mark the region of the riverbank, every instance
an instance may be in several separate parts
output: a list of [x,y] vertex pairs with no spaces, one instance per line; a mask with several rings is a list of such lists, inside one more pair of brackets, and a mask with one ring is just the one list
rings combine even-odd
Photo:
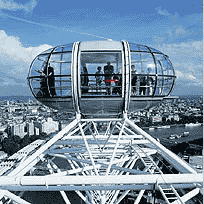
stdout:
[[144,127],[140,126],[141,128],[146,130],[147,129],[151,130],[158,129],[167,129],[173,127],[196,127],[194,126],[198,127],[196,126],[201,126],[204,124],[202,123],[191,123],[189,124],[179,124],[165,125],[160,125],[154,126]]

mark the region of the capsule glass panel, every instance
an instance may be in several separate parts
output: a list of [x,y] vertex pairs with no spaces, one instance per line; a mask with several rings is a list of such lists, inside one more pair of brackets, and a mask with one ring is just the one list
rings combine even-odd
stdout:
[[131,88],[132,86],[131,92],[131,96],[152,96],[154,88],[155,80],[155,76],[156,70],[154,60],[151,53],[145,52],[141,52],[131,51]]
[[53,51],[53,53],[60,53],[71,52],[72,50],[72,45],[74,44],[66,44],[68,45],[64,45],[56,47]]
[[30,80],[30,84],[32,88],[32,90],[35,96],[39,97],[43,97],[44,95],[43,93],[47,86],[47,79],[45,79],[45,77],[46,73],[42,72],[44,71],[44,67],[47,66],[47,62],[50,55],[48,54],[44,55],[40,55],[36,57],[32,64],[32,68],[30,70],[30,76],[32,76],[32,78]]
[[62,97],[72,97],[71,73],[72,44],[64,45],[49,49],[45,51],[36,57],[31,66],[30,70],[29,77],[31,88],[35,97],[39,98]]
[[81,96],[107,96],[105,95],[112,96],[122,96],[122,61],[121,52],[119,51],[108,52],[96,51],[82,52],[84,51],[81,52],[80,61],[80,69],[81,75],[80,79],[81,83]]
[[[55,91],[53,96],[66,97],[72,96],[71,71],[71,62],[72,54],[71,52],[67,53],[54,53],[52,54],[49,61],[50,65],[54,70],[54,85]],[[61,48],[60,49],[61,51]]]
[[169,95],[169,94],[172,89],[173,83],[174,85],[175,75],[174,70],[172,65],[170,61],[167,56],[159,54],[154,54],[155,59],[157,67],[157,85],[155,93],[155,96],[161,96],[159,95],[165,96]]

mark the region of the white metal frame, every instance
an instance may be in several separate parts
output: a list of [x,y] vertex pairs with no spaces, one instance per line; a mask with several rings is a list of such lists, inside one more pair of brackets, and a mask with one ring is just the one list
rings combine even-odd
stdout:
[[[48,191],[59,190],[66,204],[70,202],[64,191],[75,191],[85,203],[102,204],[116,204],[121,202],[125,196],[129,194],[130,190],[135,190],[139,191],[135,196],[135,203],[139,203],[146,190],[160,190],[167,203],[183,203],[201,192],[203,176],[175,154],[171,152],[127,118],[117,119],[82,119],[78,115],[77,118],[55,136],[48,141],[38,140],[24,148],[0,164],[0,189],[1,197],[6,197],[18,203],[28,203],[7,190],[16,191],[35,191],[39,190]],[[179,174],[166,174],[162,172],[158,163],[152,155],[156,155],[157,153],[178,170]],[[58,157],[63,159],[69,164],[67,168],[57,165],[55,161]],[[185,189],[186,187],[193,190],[181,196],[177,193],[177,189]],[[99,128],[99,122],[105,122],[108,124],[106,130]],[[44,169],[42,176],[35,176],[37,171]],[[168,197],[166,189],[172,192],[174,199]],[[144,167],[140,167],[142,162]],[[82,192],[86,193],[85,197]]]

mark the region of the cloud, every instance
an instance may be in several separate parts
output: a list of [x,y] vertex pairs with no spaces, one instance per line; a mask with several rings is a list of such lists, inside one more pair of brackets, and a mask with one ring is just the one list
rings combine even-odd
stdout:
[[191,73],[186,74],[186,72],[178,71],[180,70],[175,70],[175,73],[177,77],[177,79],[186,80],[196,80],[196,78],[194,74],[189,74]]
[[158,7],[154,9],[157,10],[157,14],[168,16],[172,14],[168,13],[168,11],[166,9],[162,10],[161,11],[161,7]]
[[171,44],[162,44],[158,47],[157,45],[157,49],[168,55],[170,60],[172,63],[175,70],[175,73],[177,77],[176,81],[183,84],[187,87],[188,86],[195,86],[202,87],[203,69],[202,62],[203,64],[202,53],[202,46],[203,42],[201,41],[193,41],[191,42],[184,42],[176,44],[177,43]]
[[27,80],[26,80],[31,62],[38,54],[52,47],[52,46],[46,44],[37,46],[35,47],[27,47],[27,48],[23,46],[18,37],[14,36],[9,36],[4,32],[6,31],[1,30],[0,33],[0,68],[1,66],[0,73],[1,78],[0,83],[0,87],[9,85],[11,86],[20,85],[24,87],[27,87]]
[[19,10],[25,10],[26,12],[30,12],[34,9],[37,4],[37,1],[35,0],[31,0],[23,5],[24,4],[17,3],[12,0],[8,1],[2,0],[0,0],[0,9],[10,10],[14,11]]

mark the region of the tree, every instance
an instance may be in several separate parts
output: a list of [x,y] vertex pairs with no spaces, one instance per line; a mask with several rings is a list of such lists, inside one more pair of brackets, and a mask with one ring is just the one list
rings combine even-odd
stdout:
[[21,142],[21,138],[19,136],[15,135],[14,134],[13,138],[16,143],[20,143]]
[[175,122],[174,118],[171,118],[171,124],[174,124]]
[[13,139],[9,138],[5,138],[5,140],[4,140],[2,145],[3,149],[3,151],[4,151],[10,155],[11,155],[17,152],[20,148],[20,144],[17,144],[16,141],[15,143]]
[[164,116],[162,118],[162,122],[165,123],[167,118]]

